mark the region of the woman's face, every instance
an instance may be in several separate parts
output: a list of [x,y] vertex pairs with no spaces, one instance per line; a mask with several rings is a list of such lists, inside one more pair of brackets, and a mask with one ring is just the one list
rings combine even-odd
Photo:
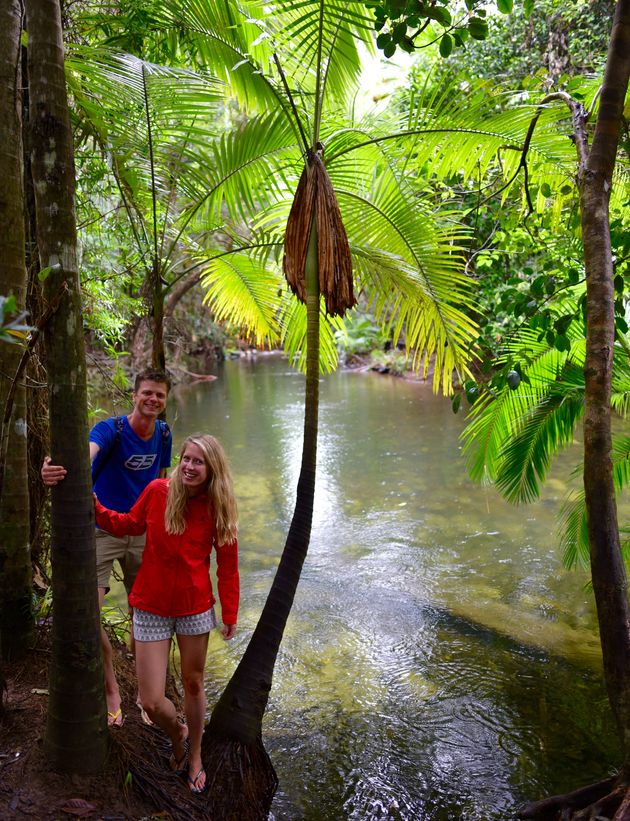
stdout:
[[198,445],[189,442],[185,448],[180,461],[180,473],[183,484],[189,495],[195,495],[204,491],[209,480],[208,469],[202,451]]

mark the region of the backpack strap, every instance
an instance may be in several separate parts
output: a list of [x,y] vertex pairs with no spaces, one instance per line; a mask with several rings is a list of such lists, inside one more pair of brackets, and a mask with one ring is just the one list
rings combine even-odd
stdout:
[[115,432],[115,436],[113,441],[106,453],[101,456],[97,470],[92,475],[92,481],[94,485],[98,477],[102,471],[105,465],[111,456],[114,450],[118,445],[122,437],[124,426],[124,416],[114,416]]
[[158,420],[158,422],[162,436],[162,443],[160,463],[160,470],[162,470],[162,464],[164,453],[171,438],[171,432],[169,427],[166,421],[162,420]]

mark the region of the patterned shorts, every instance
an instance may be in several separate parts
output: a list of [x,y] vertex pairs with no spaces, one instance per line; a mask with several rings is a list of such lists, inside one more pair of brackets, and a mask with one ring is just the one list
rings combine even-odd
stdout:
[[200,635],[208,632],[217,626],[217,622],[213,608],[199,614],[170,618],[133,608],[133,634],[136,641],[148,642],[170,639],[174,633],[180,635]]

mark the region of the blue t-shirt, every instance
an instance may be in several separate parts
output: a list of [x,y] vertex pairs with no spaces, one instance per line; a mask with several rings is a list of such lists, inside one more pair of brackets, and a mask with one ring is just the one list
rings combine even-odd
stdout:
[[[154,479],[158,478],[160,470],[171,465],[172,437],[169,430],[168,437],[164,436],[161,423],[157,421],[154,433],[150,440],[144,441],[133,431],[126,417],[122,417],[123,427],[117,442],[117,430],[115,418],[110,418],[97,423],[90,432],[89,441],[97,444],[100,448],[92,464],[92,474],[97,476],[94,489],[99,500],[106,508],[123,513],[128,512],[146,486]],[[104,458],[104,464],[101,470],[101,462]]]

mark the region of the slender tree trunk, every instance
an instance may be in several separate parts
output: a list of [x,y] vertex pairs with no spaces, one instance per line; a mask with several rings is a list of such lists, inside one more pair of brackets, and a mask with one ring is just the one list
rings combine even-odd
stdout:
[[239,665],[214,709],[203,739],[202,752],[209,776],[208,817],[229,821],[250,821],[267,818],[277,783],[275,772],[262,744],[262,720],[267,704],[276,659],[308,549],[312,523],[316,470],[319,390],[319,323],[320,307],[316,220],[313,216],[306,266],[307,299],[307,361],[303,450],[294,513],[278,568],[259,621]]
[[[591,148],[582,152],[578,174],[587,287],[587,326],[585,376],[586,380],[584,438],[584,480],[589,534],[592,579],[597,610],[606,684],[610,701],[622,738],[625,768],[630,768],[630,616],[625,569],[620,549],[611,456],[611,383],[614,337],[615,332],[613,266],[610,241],[609,214],[609,199],[630,69],[630,0],[619,0],[616,9],[596,127]],[[578,132],[578,149],[584,144]]]
[[53,645],[49,676],[49,709],[45,747],[54,768],[75,772],[95,772],[103,768],[107,747],[106,717],[94,546],[94,520],[88,442],[86,370],[76,251],[73,150],[64,73],[62,32],[58,0],[26,0],[32,160],[38,243],[41,266],[50,270],[44,284],[47,302],[66,292],[45,331],[50,410],[51,454],[54,463],[65,465],[68,476],[52,490]]
[[151,273],[151,291],[150,320],[152,332],[152,367],[165,371],[166,360],[164,345],[164,290],[161,277],[159,262],[156,256],[153,262],[153,267]]
[[[15,657],[27,649],[33,634],[32,591],[29,534],[29,513],[27,459],[27,433],[25,389],[21,383],[17,388],[11,408],[7,408],[7,399],[22,353],[22,347],[12,344],[1,344],[0,349],[0,420],[5,417],[5,410],[10,411],[10,416],[2,426],[1,449],[3,459],[0,504],[0,645],[4,659]],[[0,295],[13,294],[21,311],[25,308],[26,280],[23,209],[23,195],[21,61],[22,8],[19,0],[6,0],[0,8],[0,222]]]

